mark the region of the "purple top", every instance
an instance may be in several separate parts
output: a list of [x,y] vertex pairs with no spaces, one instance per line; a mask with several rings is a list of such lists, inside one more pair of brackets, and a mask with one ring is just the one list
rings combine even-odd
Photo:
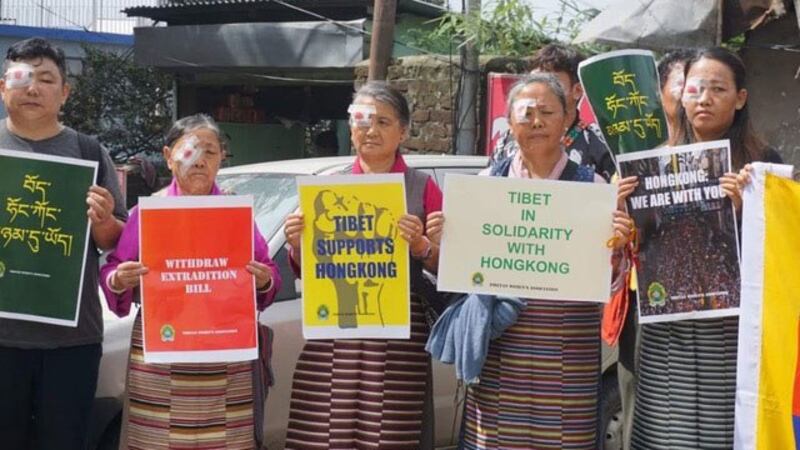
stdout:
[[[99,283],[104,293],[110,310],[121,318],[129,314],[134,292],[131,288],[119,293],[112,291],[108,285],[109,276],[117,267],[122,262],[139,260],[139,220],[138,207],[134,207],[129,214],[129,218],[123,230],[115,250],[108,256],[107,261],[100,270]],[[266,307],[270,305],[281,285],[281,278],[277,267],[269,256],[268,246],[255,223],[254,226],[254,252],[255,260],[267,265],[273,274],[269,289],[257,292],[257,306],[259,311],[263,311]],[[167,189],[167,196],[180,196],[175,178]],[[214,183],[210,195],[224,195],[215,183]]]

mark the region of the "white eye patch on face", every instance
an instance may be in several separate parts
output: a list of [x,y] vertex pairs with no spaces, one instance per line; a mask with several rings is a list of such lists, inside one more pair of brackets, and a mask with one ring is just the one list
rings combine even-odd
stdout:
[[514,118],[517,123],[530,123],[530,117],[529,110],[534,109],[538,106],[538,101],[535,99],[525,98],[527,99],[521,99],[515,100],[512,104],[512,113]]
[[12,89],[27,87],[33,83],[34,73],[34,69],[31,65],[23,63],[12,63],[4,75],[5,84],[7,88]]
[[683,92],[683,102],[693,101],[697,101],[710,86],[710,81],[699,77],[691,77],[686,80]]
[[196,136],[191,135],[181,143],[179,147],[173,150],[172,156],[172,160],[180,164],[180,170],[183,174],[202,157],[204,150],[199,144],[199,140]]
[[368,128],[371,126],[373,117],[377,114],[376,108],[372,105],[356,104],[351,104],[348,108],[348,112],[350,115],[350,125],[360,128]]

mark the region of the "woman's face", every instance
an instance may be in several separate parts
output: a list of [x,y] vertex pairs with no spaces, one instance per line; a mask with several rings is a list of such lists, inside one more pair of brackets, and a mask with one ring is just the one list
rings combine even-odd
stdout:
[[557,152],[561,150],[561,141],[564,133],[566,116],[564,109],[557,95],[545,83],[532,83],[523,88],[513,100],[510,120],[511,130],[522,151],[524,156],[529,157],[542,153]]
[[737,110],[742,109],[746,103],[748,92],[744,89],[737,90],[734,75],[731,69],[723,63],[713,59],[703,58],[694,63],[687,74],[682,99],[682,103],[686,111],[687,118],[696,136],[702,141],[706,141],[720,138],[728,131],[732,124]]
[[181,195],[206,195],[210,194],[218,171],[224,158],[223,152],[217,134],[212,130],[205,128],[199,128],[183,135],[172,147],[164,147],[163,152],[169,168],[176,179]]
[[362,159],[371,160],[394,159],[396,152],[405,136],[406,128],[402,125],[396,112],[392,106],[386,103],[378,101],[371,97],[357,97],[353,105],[361,105],[374,107],[375,113],[370,120],[362,123],[351,123],[351,139],[357,154]]

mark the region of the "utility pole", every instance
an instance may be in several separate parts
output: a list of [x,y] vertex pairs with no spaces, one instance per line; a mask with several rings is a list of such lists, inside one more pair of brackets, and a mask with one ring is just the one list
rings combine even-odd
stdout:
[[[462,62],[461,89],[459,93],[455,141],[456,145],[456,153],[462,155],[469,155],[476,154],[477,142],[477,130],[478,92],[480,76],[479,67],[479,52],[476,41],[470,39],[462,48]],[[468,0],[464,14],[480,14],[480,0]]]
[[391,57],[394,39],[394,30],[397,4],[396,0],[374,0],[373,17],[373,23],[370,48],[370,57],[368,77],[369,81],[376,80],[385,80],[387,75],[389,62]]

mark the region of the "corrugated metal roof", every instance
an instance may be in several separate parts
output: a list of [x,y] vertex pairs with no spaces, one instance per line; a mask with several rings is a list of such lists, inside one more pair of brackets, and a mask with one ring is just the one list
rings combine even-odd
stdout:
[[[123,9],[123,13],[130,17],[144,17],[159,21],[181,20],[184,24],[191,20],[186,14],[197,16],[212,14],[232,14],[234,18],[239,14],[245,14],[252,18],[256,16],[259,21],[281,21],[293,15],[302,20],[316,20],[312,17],[273,0],[169,0],[157,6],[145,5]],[[337,20],[350,20],[368,17],[373,3],[369,0],[283,0],[289,4],[319,14],[338,14],[338,17],[331,17]],[[441,6],[430,1],[416,0],[398,0],[398,12],[406,12],[432,18],[440,16],[446,10]],[[271,18],[273,12],[278,15]],[[357,18],[352,14],[361,15]]]
[[[659,49],[711,46],[747,31],[755,29],[787,14],[790,10],[790,0],[740,0],[720,2],[719,0],[696,0],[692,2],[669,0],[643,0],[629,8],[625,0],[620,0],[608,7],[590,22],[584,25],[580,33],[573,42],[578,44],[593,42],[622,47],[631,46]],[[794,0],[798,22],[800,25],[800,0]],[[724,7],[720,16],[719,8],[721,3]],[[721,16],[723,23],[718,23]]]

